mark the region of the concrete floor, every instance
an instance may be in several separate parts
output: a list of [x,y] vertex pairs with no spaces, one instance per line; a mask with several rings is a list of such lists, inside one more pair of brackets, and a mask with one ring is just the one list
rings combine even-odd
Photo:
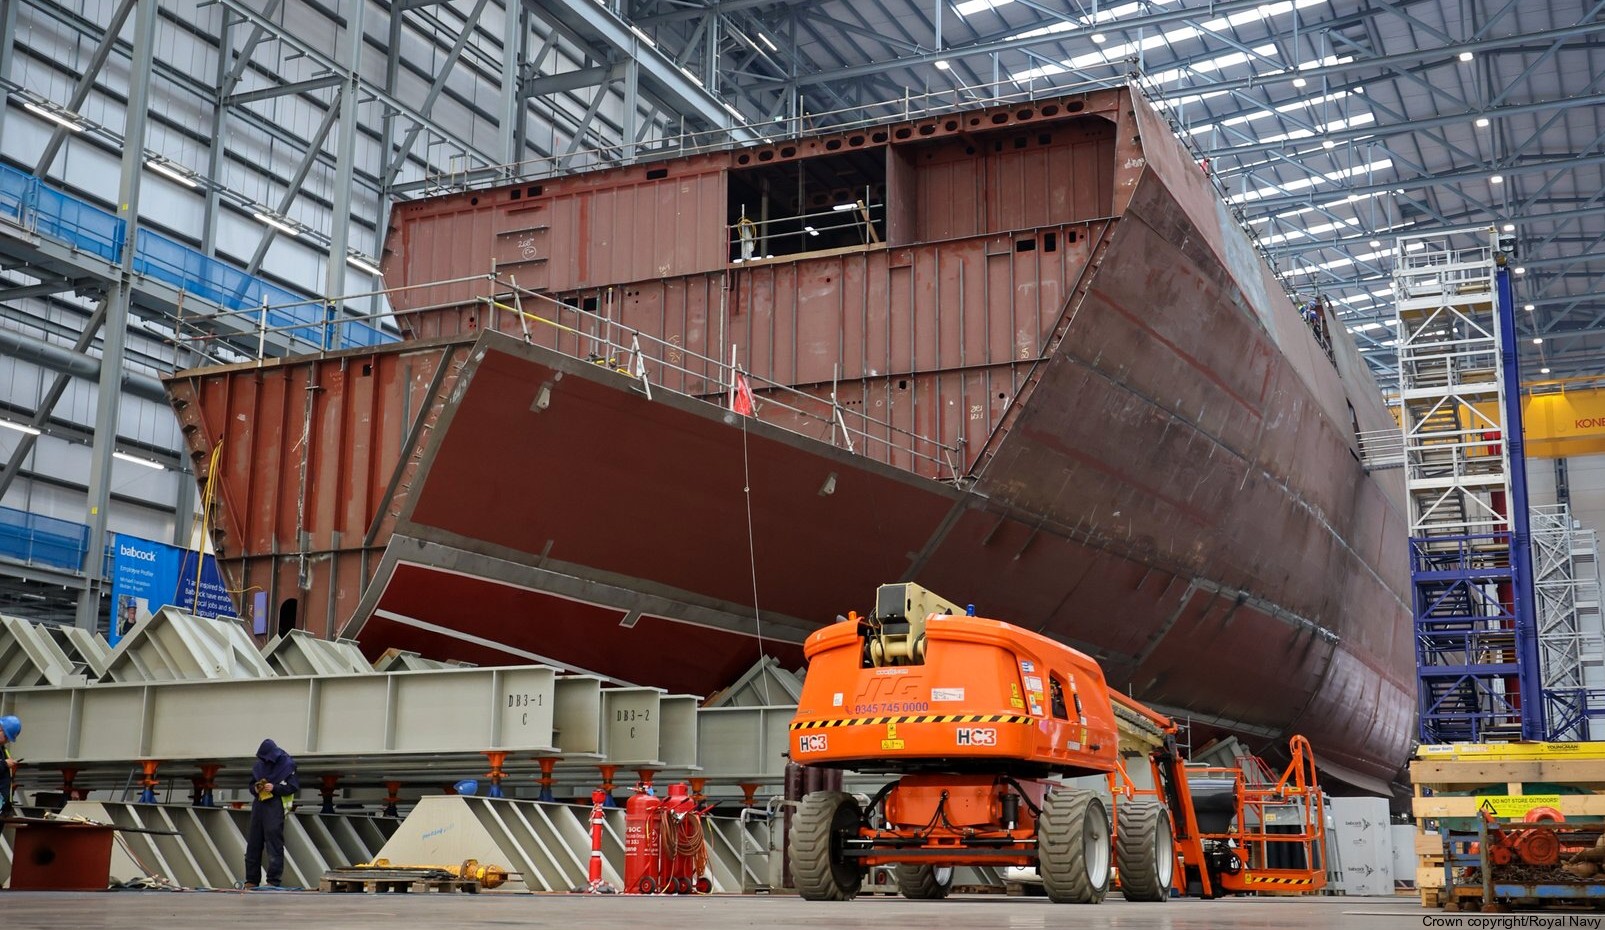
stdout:
[[962,896],[932,903],[871,895],[848,903],[809,903],[790,896],[604,897],[553,895],[326,895],[285,892],[177,892],[38,893],[0,892],[0,926],[7,930],[126,930],[143,927],[152,930],[258,930],[375,928],[450,927],[459,930],[508,927],[602,930],[734,930],[738,928],[819,928],[823,930],[924,930],[1102,928],[1125,930],[1217,928],[1298,928],[1302,930],[1422,926],[1422,916],[1443,914],[1422,909],[1415,898],[1351,898],[1178,900],[1157,904],[1127,903],[1115,895],[1100,906],[1054,905],[1043,899],[996,896]]

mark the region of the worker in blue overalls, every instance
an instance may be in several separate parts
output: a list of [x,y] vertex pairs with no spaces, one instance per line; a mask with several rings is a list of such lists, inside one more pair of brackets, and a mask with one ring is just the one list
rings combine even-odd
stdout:
[[0,754],[3,754],[3,765],[0,765],[0,816],[15,816],[15,811],[12,802],[12,784],[17,764],[11,753],[11,745],[20,735],[22,727],[19,718],[9,715],[0,717]]
[[262,857],[266,851],[266,884],[275,887],[282,885],[286,815],[299,789],[295,760],[271,739],[264,739],[257,752],[252,771],[252,790],[253,798],[246,850],[244,887],[249,890],[258,887],[262,878]]

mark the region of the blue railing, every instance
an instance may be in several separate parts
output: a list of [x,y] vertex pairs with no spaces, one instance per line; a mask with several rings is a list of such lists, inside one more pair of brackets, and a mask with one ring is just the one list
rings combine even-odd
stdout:
[[[308,296],[270,283],[158,233],[141,228],[135,241],[134,272],[162,282],[228,310],[250,316],[244,323],[284,332],[296,343],[304,343],[307,351],[369,346],[394,341],[394,337],[379,328],[348,318],[308,300]],[[125,237],[126,222],[111,213],[48,185],[36,177],[0,163],[0,216],[42,237],[116,263]],[[261,318],[261,307],[267,306],[265,322]]]
[[49,517],[7,507],[0,507],[0,556],[33,565],[44,565],[75,572],[82,570],[91,528],[83,524]]

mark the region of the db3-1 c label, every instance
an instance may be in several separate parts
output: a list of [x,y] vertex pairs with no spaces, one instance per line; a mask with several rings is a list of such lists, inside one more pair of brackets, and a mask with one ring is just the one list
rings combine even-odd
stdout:
[[997,733],[995,728],[958,728],[956,739],[959,746],[997,746]]
[[828,747],[827,736],[823,734],[810,734],[799,736],[799,752],[818,752],[825,751]]

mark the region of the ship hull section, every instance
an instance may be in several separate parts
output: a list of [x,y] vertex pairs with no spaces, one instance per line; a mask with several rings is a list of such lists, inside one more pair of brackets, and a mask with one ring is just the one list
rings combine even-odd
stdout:
[[[1342,715],[1316,712],[1363,693],[1382,719],[1407,713],[1408,696],[1355,688],[1355,676],[1383,682],[1376,655],[1352,654],[1336,631],[1263,597],[1225,569],[1210,575],[1211,561],[1230,563],[1231,541],[1217,540],[1218,555],[1189,562],[1150,544],[1112,539],[1094,508],[1066,489],[1083,486],[1112,508],[1155,508],[1156,518],[1237,528],[1231,515],[1194,512],[1175,499],[1153,504],[1153,476],[1136,467],[1095,469],[1106,482],[1088,485],[1029,417],[1011,440],[1028,451],[999,453],[986,480],[963,492],[674,394],[648,399],[633,379],[488,333],[472,351],[458,395],[424,457],[385,561],[348,633],[372,652],[395,646],[485,662],[528,655],[628,681],[710,693],[758,657],[760,633],[771,651],[794,659],[790,644],[849,609],[865,609],[876,584],[907,579],[976,605],[980,613],[1022,623],[1086,650],[1105,663],[1112,681],[1164,706],[1266,734],[1296,727],[1320,742],[1334,761],[1381,780],[1394,774],[1388,734],[1355,734]],[[1092,418],[1128,438],[1111,446],[1131,462],[1126,443],[1155,447],[1153,428],[1132,432],[1117,418]],[[1062,515],[1072,505],[1088,515],[1079,526]],[[1082,458],[1100,454],[1088,436]],[[1058,389],[1051,375],[1037,391]]]

